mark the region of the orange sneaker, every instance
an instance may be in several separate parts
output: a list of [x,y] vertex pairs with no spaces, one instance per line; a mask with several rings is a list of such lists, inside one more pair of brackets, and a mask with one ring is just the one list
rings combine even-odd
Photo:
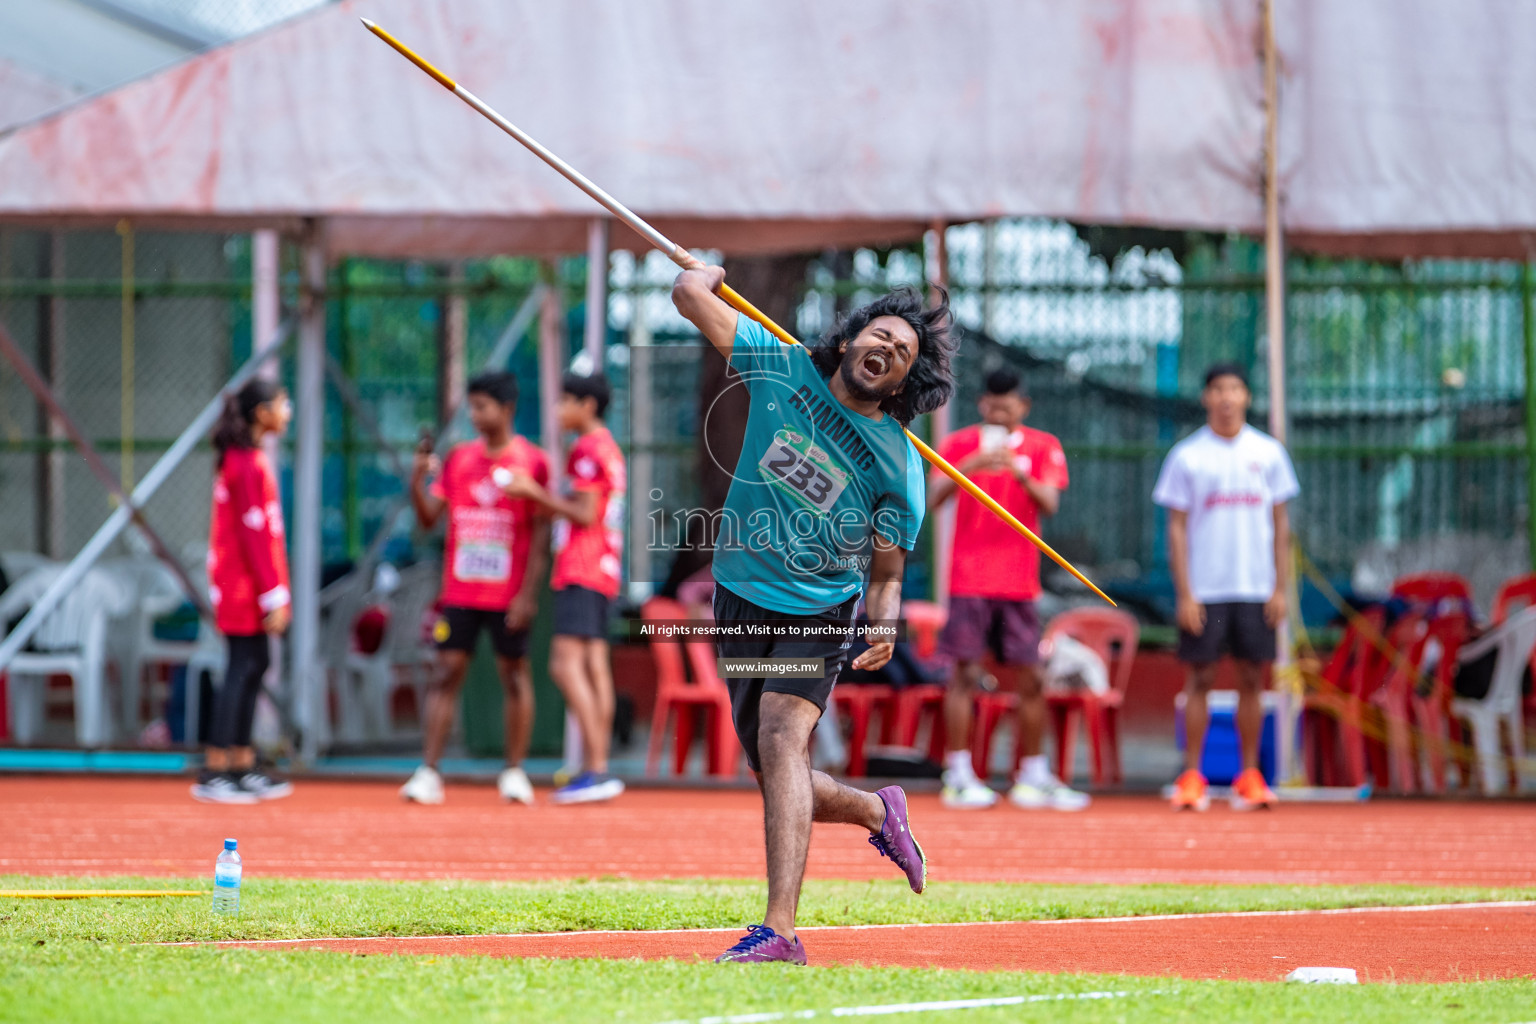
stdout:
[[1250,768],[1243,771],[1233,782],[1230,799],[1233,810],[1242,811],[1262,808],[1267,809],[1271,808],[1278,802],[1276,795],[1267,784],[1261,772],[1255,768]]
[[1202,812],[1208,810],[1210,802],[1207,779],[1198,770],[1185,770],[1175,782],[1175,790],[1171,803],[1175,810],[1193,810]]

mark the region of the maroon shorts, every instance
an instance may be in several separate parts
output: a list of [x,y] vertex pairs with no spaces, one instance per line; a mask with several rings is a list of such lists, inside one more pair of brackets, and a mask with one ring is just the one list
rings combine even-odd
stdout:
[[951,596],[947,620],[938,642],[938,653],[953,661],[979,661],[990,651],[999,663],[1006,665],[1038,665],[1041,628],[1034,601],[964,596]]

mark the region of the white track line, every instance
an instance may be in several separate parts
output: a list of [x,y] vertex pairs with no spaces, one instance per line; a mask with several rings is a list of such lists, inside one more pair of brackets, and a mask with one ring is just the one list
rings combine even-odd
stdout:
[[767,1024],[774,1021],[813,1019],[819,1016],[838,1017],[882,1016],[924,1012],[1002,1007],[1045,1002],[1128,998],[1133,996],[1162,994],[1161,989],[1135,993],[1126,991],[1097,991],[1078,993],[1048,994],[909,1003],[838,1007],[827,1010],[811,1010],[753,1013],[664,1022],[667,1024]]
[[[1536,907],[1536,900],[1516,900],[1460,903],[1198,913],[1013,921],[947,922],[837,926],[808,926],[797,929],[807,933],[829,931],[878,931],[1033,925],[1056,925],[1159,922],[1199,919],[1328,916],[1368,913],[1407,913],[1456,910],[1501,909]],[[583,930],[552,932],[398,936],[339,936],[307,938],[164,942],[155,945],[172,946],[238,946],[315,944],[333,942],[401,942],[437,940],[507,939],[539,939],[582,936],[619,936],[736,934],[746,930],[739,926],[722,928],[685,928],[642,930],[627,929]]]

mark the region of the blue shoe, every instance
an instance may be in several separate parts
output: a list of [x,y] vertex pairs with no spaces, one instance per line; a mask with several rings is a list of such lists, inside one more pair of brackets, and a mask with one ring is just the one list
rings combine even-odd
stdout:
[[804,966],[807,962],[805,950],[798,936],[792,942],[779,935],[765,924],[752,927],[744,938],[716,959],[717,963],[743,963],[786,962]]
[[556,804],[571,804],[606,801],[613,799],[623,793],[626,787],[623,781],[614,776],[604,773],[582,772],[554,793],[550,799]]

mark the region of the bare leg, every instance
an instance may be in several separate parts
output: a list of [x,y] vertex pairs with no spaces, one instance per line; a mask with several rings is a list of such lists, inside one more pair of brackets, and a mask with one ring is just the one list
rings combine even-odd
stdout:
[[1264,666],[1259,663],[1238,661],[1239,697],[1236,720],[1240,741],[1243,769],[1258,767],[1264,713],[1262,703],[1262,690]]
[[424,733],[424,748],[423,761],[429,767],[436,769],[440,760],[457,711],[458,695],[467,672],[470,656],[468,651],[443,650],[438,653],[438,663],[428,695]]
[[1215,664],[1190,665],[1185,687],[1186,701],[1184,711],[1186,742],[1186,770],[1199,771],[1208,721],[1207,694],[1215,677]]
[[758,776],[764,803],[768,896],[764,924],[790,940],[795,936],[794,925],[807,856],[815,804],[808,742],[821,710],[800,696],[765,692],[760,698],[758,746],[761,769]]
[[530,667],[526,658],[513,659],[497,657],[496,663],[504,694],[504,724],[506,740],[506,763],[508,767],[520,767],[527,754],[533,721],[534,701]]
[[607,772],[615,712],[615,697],[608,642],[600,639],[590,639],[585,642],[586,666],[586,676],[591,688],[597,713],[593,735],[584,738],[588,749],[601,753],[593,755],[592,771]]
[[813,794],[813,819],[817,822],[862,825],[874,835],[884,826],[886,811],[884,802],[875,794],[844,785],[823,772],[812,770],[811,775]]
[[1040,669],[1038,665],[1020,665],[1019,670],[1019,701],[1017,714],[1019,754],[1024,758],[1039,755],[1042,750],[1042,742],[1047,709]]
[[252,746],[232,748],[229,753],[230,767],[232,771],[241,773],[251,771],[255,765],[255,751]]
[[551,674],[580,728],[582,740],[583,770],[606,773],[607,767],[608,732],[611,728],[611,718],[604,719],[603,706],[589,673],[588,640],[573,636],[557,636],[552,639],[550,666]]
[[231,760],[230,751],[225,748],[209,747],[205,751],[205,767],[212,772],[224,772],[230,770],[230,764]]
[[974,661],[960,661],[945,693],[943,701],[943,712],[946,734],[946,751],[951,752],[965,751],[969,748],[974,712],[974,694],[982,674],[980,662]]

